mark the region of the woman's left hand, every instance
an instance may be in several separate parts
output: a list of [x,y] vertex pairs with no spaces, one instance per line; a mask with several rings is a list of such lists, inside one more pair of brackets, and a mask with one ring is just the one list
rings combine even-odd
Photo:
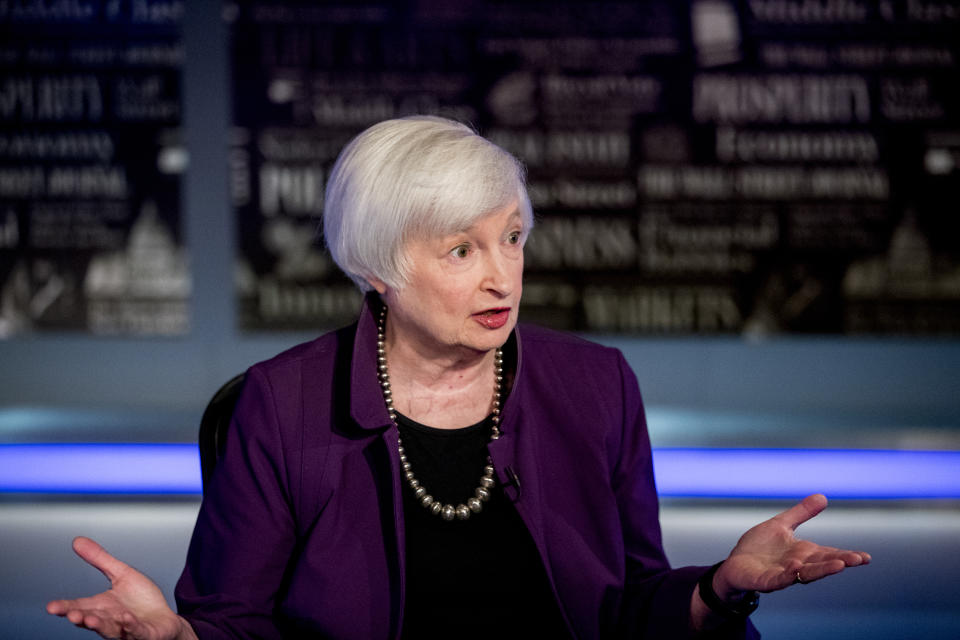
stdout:
[[798,526],[814,517],[827,507],[827,498],[821,494],[814,494],[789,509],[747,531],[715,574],[713,585],[720,598],[747,591],[772,592],[799,583],[808,583],[842,571],[846,568],[867,564],[872,559],[868,553],[823,546],[809,541],[798,539],[794,534]]

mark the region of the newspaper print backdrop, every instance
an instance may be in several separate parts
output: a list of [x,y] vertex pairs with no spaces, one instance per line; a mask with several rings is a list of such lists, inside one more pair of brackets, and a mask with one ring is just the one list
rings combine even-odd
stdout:
[[479,0],[455,3],[425,0],[404,3],[228,2],[224,15],[231,25],[235,137],[231,151],[232,193],[240,231],[238,277],[241,325],[248,329],[319,329],[351,321],[360,297],[338,273],[316,239],[326,177],[337,152],[352,136],[375,121],[416,113],[435,113],[467,122],[526,162],[538,225],[527,245],[523,319],[566,329],[632,333],[811,333],[956,334],[960,329],[960,169],[959,1],[922,0],[873,2],[792,0],[607,2]]
[[181,235],[180,178],[188,160],[180,141],[182,48],[180,39],[183,2],[148,0],[95,2],[0,2],[0,338],[32,331],[76,330],[102,334],[166,335],[186,333],[191,282]]

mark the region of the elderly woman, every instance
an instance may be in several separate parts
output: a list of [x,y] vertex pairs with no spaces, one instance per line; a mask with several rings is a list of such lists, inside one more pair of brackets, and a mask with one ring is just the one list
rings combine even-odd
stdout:
[[870,561],[865,553],[828,548],[794,538],[794,529],[826,507],[818,494],[748,531],[725,560],[712,567],[670,568],[662,548],[648,430],[635,377],[619,351],[553,331],[517,325],[523,273],[523,246],[534,223],[521,166],[512,156],[460,124],[430,116],[385,121],[364,131],[344,149],[330,176],[324,218],[325,237],[336,263],[368,294],[357,322],[250,368],[234,417],[226,453],[203,500],[183,574],[176,589],[178,616],[151,581],[83,537],[74,542],[76,553],[108,575],[113,587],[95,597],[50,602],[48,611],[111,638],[329,638],[520,637],[565,638],[755,637],[747,617],[757,605],[757,594],[815,580]]

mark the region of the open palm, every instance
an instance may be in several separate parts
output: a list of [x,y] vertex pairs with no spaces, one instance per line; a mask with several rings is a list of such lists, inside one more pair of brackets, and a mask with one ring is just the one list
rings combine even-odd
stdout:
[[73,543],[74,551],[84,560],[101,571],[111,583],[111,588],[97,595],[75,599],[55,600],[47,604],[47,611],[52,614],[65,617],[75,625],[95,631],[105,638],[119,638],[135,640],[171,640],[195,637],[190,626],[169,607],[160,589],[148,577],[112,556],[93,540],[79,536]]
[[868,553],[823,546],[807,540],[798,539],[795,534],[797,527],[820,513],[827,505],[827,498],[819,493],[808,497],[796,505],[772,518],[751,528],[742,536],[722,567],[723,579],[731,590],[768,592],[783,589],[797,582],[808,583],[839,572],[846,568],[869,563],[871,558]]

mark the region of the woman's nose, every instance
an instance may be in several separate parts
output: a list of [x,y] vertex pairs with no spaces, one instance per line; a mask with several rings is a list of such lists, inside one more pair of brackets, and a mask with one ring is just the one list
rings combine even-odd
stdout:
[[486,271],[484,281],[484,288],[504,297],[510,293],[514,284],[511,277],[512,271],[506,257],[494,254],[488,256],[485,267]]

